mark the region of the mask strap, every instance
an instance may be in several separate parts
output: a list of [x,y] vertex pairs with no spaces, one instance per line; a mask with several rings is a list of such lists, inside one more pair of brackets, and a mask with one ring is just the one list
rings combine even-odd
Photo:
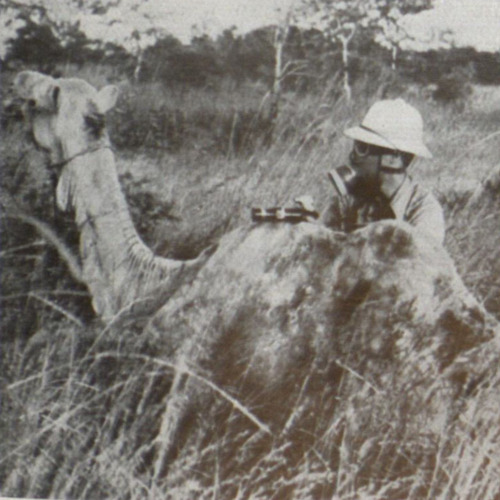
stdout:
[[399,168],[395,168],[385,167],[381,165],[379,167],[380,172],[393,175],[402,174],[406,173],[406,169],[407,170],[405,167]]

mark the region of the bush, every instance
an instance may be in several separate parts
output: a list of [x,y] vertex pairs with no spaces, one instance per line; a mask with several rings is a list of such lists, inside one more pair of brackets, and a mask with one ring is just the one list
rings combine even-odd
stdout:
[[109,128],[112,141],[118,148],[135,149],[142,148],[163,150],[174,153],[187,148],[194,148],[216,154],[250,153],[256,146],[268,143],[272,135],[273,119],[266,110],[260,108],[264,95],[249,95],[240,102],[234,89],[229,96],[223,89],[218,91],[210,90],[198,92],[191,90],[186,91],[166,88],[160,84],[142,84],[137,88],[124,86],[116,109],[111,112],[109,118]]
[[67,310],[84,318],[92,317],[86,289],[76,284],[52,244],[41,236],[36,224],[48,224],[60,240],[73,254],[77,255],[78,237],[74,223],[57,211],[54,199],[54,180],[50,174],[46,155],[26,142],[22,128],[19,123],[7,123],[1,135],[7,140],[1,142],[2,172],[0,191],[2,214],[0,225],[2,250],[0,254],[2,315],[0,321],[3,339],[9,338],[24,341],[46,322],[61,318],[61,310]]
[[462,103],[462,105],[472,92],[471,77],[472,68],[461,68],[453,70],[450,74],[444,75],[439,78],[437,82],[437,87],[433,94],[433,98],[437,101],[445,104]]

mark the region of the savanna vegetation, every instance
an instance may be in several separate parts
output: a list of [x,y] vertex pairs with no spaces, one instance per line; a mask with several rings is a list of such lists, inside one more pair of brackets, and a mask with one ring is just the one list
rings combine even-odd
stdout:
[[[422,417],[421,425],[406,427],[393,416],[416,411],[422,403],[400,379],[406,374],[388,371],[387,390],[367,400],[369,389],[352,374],[345,373],[343,411],[334,422],[317,421],[317,448],[304,451],[293,472],[282,470],[288,455],[286,439],[267,450],[266,459],[241,471],[239,484],[221,484],[215,464],[205,465],[203,443],[194,444],[188,462],[170,472],[166,483],[152,477],[148,467],[148,423],[135,416],[148,412],[156,418],[162,409],[166,370],[162,348],[140,334],[144,318],[132,318],[106,326],[93,316],[86,288],[75,282],[62,252],[76,253],[77,237],[71,219],[55,210],[52,174],[45,155],[26,140],[20,117],[5,110],[1,120],[1,340],[0,493],[12,496],[88,498],[161,498],[167,490],[170,498],[220,498],[221,491],[231,492],[232,498],[286,498],[292,483],[298,499],[500,499],[499,374],[491,372],[464,404],[462,416],[448,426],[434,428]],[[139,233],[157,253],[181,259],[192,258],[233,228],[250,223],[251,206],[290,205],[299,195],[312,194],[320,212],[333,194],[325,172],[345,161],[350,144],[341,131],[361,118],[369,105],[378,98],[402,96],[423,112],[432,161],[416,161],[411,174],[434,191],[445,207],[448,231],[446,245],[465,284],[496,318],[500,319],[497,218],[500,159],[500,98],[498,57],[466,51],[409,56],[393,71],[383,53],[359,43],[358,57],[354,59],[352,101],[344,97],[335,58],[314,61],[318,73],[303,78],[293,77],[284,86],[277,115],[270,107],[273,54],[265,32],[257,32],[251,40],[199,40],[189,48],[169,39],[146,52],[139,79],[133,79],[133,62],[115,47],[110,55],[91,53],[78,62],[46,35],[36,35],[53,44],[49,59],[27,60],[34,49],[23,36],[1,76],[4,98],[14,69],[43,65],[54,74],[84,78],[98,88],[111,81],[120,86],[120,101],[108,117],[108,129],[119,164],[121,180]],[[65,485],[50,480],[62,454],[68,471]],[[210,489],[191,480],[189,472],[198,468],[209,477]],[[127,455],[132,446],[144,447],[141,460],[132,464]],[[321,446],[330,434],[337,437],[327,446]],[[221,428],[220,448],[228,439]],[[334,431],[345,424],[342,436]]]

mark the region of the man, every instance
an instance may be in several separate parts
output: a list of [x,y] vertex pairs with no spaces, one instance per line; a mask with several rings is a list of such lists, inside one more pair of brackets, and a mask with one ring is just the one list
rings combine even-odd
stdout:
[[384,100],[377,102],[370,108],[361,125],[345,130],[345,135],[354,140],[353,148],[349,158],[351,165],[338,168],[329,173],[331,179],[339,194],[334,200],[323,216],[325,224],[334,229],[339,229],[349,232],[372,222],[384,219],[395,219],[405,221],[412,225],[422,234],[442,245],[445,234],[445,224],[442,208],[433,195],[423,190],[409,175],[407,171],[416,156],[431,158],[431,154],[423,141],[423,122],[420,113],[413,107],[400,98],[393,100]]

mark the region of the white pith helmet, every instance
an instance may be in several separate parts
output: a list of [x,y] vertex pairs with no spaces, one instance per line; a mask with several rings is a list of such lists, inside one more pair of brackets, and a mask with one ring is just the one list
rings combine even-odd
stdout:
[[365,116],[361,125],[345,130],[344,134],[353,139],[378,146],[409,153],[426,158],[432,158],[432,154],[425,145],[423,139],[423,122],[420,112],[401,98],[391,100],[382,100],[373,104]]

